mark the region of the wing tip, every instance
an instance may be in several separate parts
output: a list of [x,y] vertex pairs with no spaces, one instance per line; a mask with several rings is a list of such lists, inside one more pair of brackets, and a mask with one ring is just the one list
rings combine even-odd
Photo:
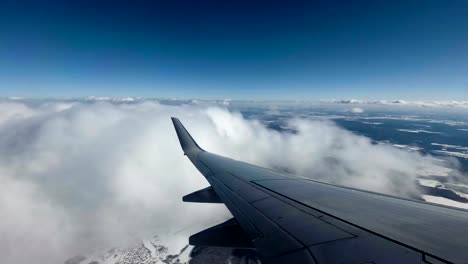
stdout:
[[196,142],[191,136],[182,123],[177,117],[171,117],[172,121],[178,137],[179,141],[184,152],[186,155],[188,152],[199,151],[204,151]]

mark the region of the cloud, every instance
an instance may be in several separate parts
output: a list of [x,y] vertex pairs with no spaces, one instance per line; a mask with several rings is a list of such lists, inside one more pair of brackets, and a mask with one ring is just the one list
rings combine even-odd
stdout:
[[406,195],[417,193],[414,182],[418,170],[435,165],[433,159],[385,145],[375,145],[369,139],[342,129],[330,122],[293,119],[287,124],[297,133],[282,133],[265,128],[259,121],[244,119],[241,114],[217,107],[190,105],[169,106],[151,102],[126,103],[106,102],[45,102],[33,104],[23,101],[0,102],[0,210],[2,217],[0,224],[0,253],[3,263],[62,263],[66,259],[77,254],[127,243],[133,239],[165,232],[169,234],[177,233],[184,241],[191,233],[230,217],[223,205],[205,205],[181,203],[181,196],[207,186],[207,182],[182,154],[170,117],[175,115],[181,119],[201,146],[210,151],[256,164],[335,183],[387,193]]
[[11,109],[15,114],[0,122],[0,182],[0,209],[2,216],[0,227],[0,251],[3,263],[29,263],[33,260],[40,263],[61,263],[70,256],[97,248],[124,243],[131,237],[151,236],[160,231],[175,232],[182,227],[206,223],[201,216],[212,215],[219,218],[226,217],[226,210],[219,206],[195,206],[182,203],[181,196],[206,186],[206,182],[184,157],[180,149],[169,118],[173,114],[189,119],[193,109],[163,106],[155,104],[125,105],[102,104],[77,104],[67,109],[42,106],[36,107],[19,104],[11,104],[3,110]]
[[458,108],[468,108],[468,101],[457,101],[453,100],[447,101],[416,101],[394,100],[369,100],[347,99],[343,99],[339,100],[335,99],[329,100],[320,100],[325,103],[348,104],[363,104],[378,105],[401,106],[406,106],[429,107],[437,107]]
[[364,109],[363,108],[355,107],[351,109],[350,112],[355,113],[363,113],[364,111]]

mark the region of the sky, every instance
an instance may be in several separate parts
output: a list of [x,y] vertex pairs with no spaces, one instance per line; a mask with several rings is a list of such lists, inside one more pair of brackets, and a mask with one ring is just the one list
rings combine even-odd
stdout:
[[341,98],[431,100],[468,100],[468,1],[420,1],[204,1],[13,1],[7,0],[0,3],[0,96],[46,97],[55,96],[126,96],[196,98],[269,99],[322,99]]

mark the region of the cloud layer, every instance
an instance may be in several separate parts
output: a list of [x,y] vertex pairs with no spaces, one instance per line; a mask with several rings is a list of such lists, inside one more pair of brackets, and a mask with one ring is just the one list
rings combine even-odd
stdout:
[[468,108],[468,101],[458,101],[452,100],[448,101],[416,101],[394,100],[369,100],[347,99],[342,99],[340,100],[334,99],[330,100],[320,100],[327,103],[350,104],[364,104],[379,105],[402,106],[406,106],[429,107],[438,107],[459,108]]
[[183,155],[170,120],[171,115],[179,117],[202,147],[216,153],[260,165],[330,182],[382,192],[406,196],[417,193],[414,183],[418,171],[436,165],[432,158],[406,152],[390,146],[373,144],[369,139],[344,130],[329,122],[292,119],[288,124],[296,133],[282,133],[265,128],[259,121],[244,119],[241,114],[217,107],[187,105],[171,106],[150,102],[128,104],[105,102],[82,103],[78,102],[0,102],[0,210],[2,217],[0,224],[0,253],[3,263],[61,263],[67,258],[80,253],[127,243],[133,239],[162,233],[179,235],[186,244],[186,235],[230,216],[222,205],[182,204],[181,197],[208,184]]

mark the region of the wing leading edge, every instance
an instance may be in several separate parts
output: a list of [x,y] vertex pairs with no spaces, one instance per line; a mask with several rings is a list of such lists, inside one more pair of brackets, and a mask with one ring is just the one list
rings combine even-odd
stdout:
[[183,197],[185,202],[223,202],[235,218],[229,221],[196,234],[188,240],[194,245],[236,247],[255,247],[265,263],[468,263],[468,215],[467,211],[438,206],[324,183],[284,174],[210,153],[200,148],[177,118],[172,118],[183,151],[212,186]]

